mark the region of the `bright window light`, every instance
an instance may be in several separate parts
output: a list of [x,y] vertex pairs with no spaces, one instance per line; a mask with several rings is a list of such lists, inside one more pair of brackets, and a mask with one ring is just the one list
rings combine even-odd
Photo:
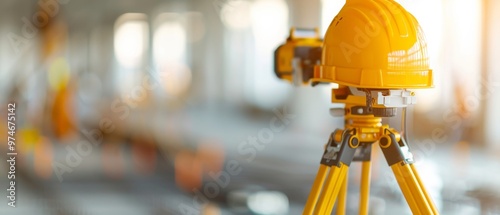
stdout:
[[163,65],[175,62],[179,63],[185,61],[186,49],[186,33],[183,27],[180,23],[176,22],[165,22],[159,26],[156,30],[154,34],[153,43],[153,48],[154,58],[157,65]]
[[153,57],[164,89],[167,94],[175,98],[183,95],[189,88],[191,84],[191,70],[187,64],[187,46],[188,40],[185,27],[180,20],[181,20],[182,14],[170,13],[163,13],[158,16],[156,20],[156,26],[153,38]]
[[277,47],[284,42],[288,35],[289,31],[289,13],[287,3],[283,0],[258,0],[253,3],[251,10],[251,14],[252,28],[255,44],[254,68],[248,76],[246,87],[246,95],[250,102],[263,109],[271,109],[283,103],[288,97],[292,87],[287,83],[275,77],[273,70],[273,66],[274,52]]
[[146,50],[148,42],[148,34],[149,30],[146,15],[142,14],[134,13],[128,13],[119,17],[115,23],[114,45],[115,55],[117,60],[123,67],[128,68],[135,68],[139,67],[143,60]]
[[251,2],[247,0],[237,0],[231,1],[225,3],[222,8],[220,14],[223,24],[227,27],[231,29],[243,29],[249,27],[251,22],[251,17],[250,12],[251,6]]
[[[288,22],[289,14],[288,7],[287,3],[283,0],[257,0],[253,5],[251,9],[251,16],[252,24],[254,32],[257,36],[265,36],[271,39],[274,37],[272,33],[279,32],[288,31]],[[279,35],[280,38],[283,35]]]

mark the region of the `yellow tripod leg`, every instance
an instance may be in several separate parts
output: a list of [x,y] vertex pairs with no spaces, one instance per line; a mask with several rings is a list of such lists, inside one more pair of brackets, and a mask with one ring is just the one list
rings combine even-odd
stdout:
[[418,173],[418,172],[413,164],[409,164],[410,167],[414,175],[417,180],[418,184],[419,184],[426,199],[434,214],[439,214],[439,213],[434,203],[430,197],[430,196],[424,186]]
[[395,164],[391,166],[392,169],[396,177],[398,183],[414,215],[415,214],[420,214],[431,215],[435,213],[429,203],[418,180],[415,176],[409,164],[404,164],[398,163],[400,164]]
[[370,184],[371,172],[371,161],[363,161],[362,164],[361,184],[360,187],[360,205],[359,214],[362,215],[368,215],[369,201]]
[[[343,132],[342,144],[335,143],[333,135],[336,133],[334,132],[331,136],[328,143],[321,161],[321,164],[303,213],[305,215],[322,215],[331,214],[334,205],[341,189],[344,186],[341,199],[345,211],[345,197],[347,185],[343,183],[347,180],[347,174],[349,166],[354,156],[356,149],[359,144],[359,139],[350,133],[355,131],[350,129],[349,132]],[[325,181],[325,176],[328,171],[328,175]]]
[[348,184],[348,173],[347,171],[343,180],[342,186],[339,193],[339,198],[337,204],[337,208],[336,215],[345,215],[346,207],[347,192]]
[[386,130],[387,135],[382,137],[379,141],[379,144],[383,152],[385,157],[395,176],[401,190],[413,214],[434,215],[439,214],[423,185],[416,170],[412,165],[413,159],[409,150],[409,148],[404,139],[397,140],[394,131]]
[[320,196],[318,204],[314,213],[316,215],[331,214],[332,210],[341,187],[346,174],[347,174],[348,166],[340,163],[340,167],[334,166],[331,167],[326,183],[327,183],[323,191]]
[[413,214],[422,214],[417,204],[417,203],[412,194],[412,190],[406,182],[406,180],[404,176],[406,174],[401,171],[400,164],[395,164],[391,166],[391,167],[396,179],[403,194]]
[[321,164],[320,166],[314,182],[303,212],[303,215],[313,215],[314,209],[317,201],[318,201],[326,176],[327,173],[330,168],[330,167]]

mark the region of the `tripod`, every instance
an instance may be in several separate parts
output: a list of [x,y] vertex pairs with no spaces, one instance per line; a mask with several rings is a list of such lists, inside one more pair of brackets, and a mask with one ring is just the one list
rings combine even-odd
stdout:
[[[404,138],[394,129],[382,124],[382,118],[374,115],[371,107],[351,104],[346,104],[345,113],[345,128],[336,130],[331,134],[322,157],[320,166],[310,193],[303,212],[304,215],[317,215],[330,214],[337,199],[337,215],[345,214],[345,209],[348,181],[348,170],[352,161],[362,161],[359,214],[368,214],[368,204],[370,185],[371,163],[371,155],[372,145],[377,142],[381,149],[388,164],[391,168],[402,192],[413,214],[421,214],[428,215],[439,214],[429,195],[425,189],[414,165],[413,157]],[[385,111],[386,115],[396,115],[387,112],[395,111],[395,109],[381,109],[376,111]],[[357,102],[360,96],[348,96],[353,98],[358,97]],[[336,100],[334,95],[332,101]]]

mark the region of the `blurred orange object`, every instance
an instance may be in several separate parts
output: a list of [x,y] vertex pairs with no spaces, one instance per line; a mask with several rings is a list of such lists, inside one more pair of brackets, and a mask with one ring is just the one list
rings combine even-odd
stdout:
[[132,145],[133,164],[135,168],[136,172],[146,175],[150,175],[155,171],[157,162],[157,151],[156,146],[146,140],[146,142],[142,141],[140,143],[136,143]]
[[42,179],[50,179],[52,175],[53,150],[52,144],[51,143],[49,139],[45,137],[40,137],[36,144],[35,143],[34,152],[34,157],[33,161],[35,174]]
[[207,173],[212,172],[217,173],[221,171],[224,163],[224,159],[225,153],[223,146],[218,142],[216,141],[205,141],[198,146],[197,156],[201,161],[203,165],[203,169],[205,173]]
[[221,210],[220,209],[217,205],[211,204],[206,204],[203,206],[202,213],[200,214],[205,215],[219,215],[221,214]]
[[68,87],[72,84],[67,84],[69,85],[61,89],[56,91],[55,94],[54,102],[51,115],[53,124],[53,129],[54,133],[57,138],[67,138],[73,136],[75,131],[74,122],[75,112],[74,101],[75,95],[73,87]]
[[41,29],[41,42],[42,46],[41,50],[43,58],[49,58],[58,52],[64,50],[68,36],[68,31],[66,23],[60,19],[58,20],[53,20],[48,23],[45,27]]
[[125,160],[123,151],[122,146],[121,144],[103,144],[102,147],[102,162],[104,173],[109,177],[116,179],[122,178],[124,174],[125,168]]
[[175,181],[178,186],[186,191],[190,192],[196,188],[200,188],[202,184],[202,163],[200,159],[196,157],[194,153],[187,151],[181,151],[176,155],[175,160]]

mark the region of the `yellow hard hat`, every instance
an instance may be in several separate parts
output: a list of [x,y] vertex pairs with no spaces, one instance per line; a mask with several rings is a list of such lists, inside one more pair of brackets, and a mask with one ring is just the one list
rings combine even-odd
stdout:
[[322,64],[315,67],[313,82],[331,82],[361,88],[385,89],[408,88],[429,88],[433,86],[432,71],[429,67],[426,42],[421,28],[416,19],[400,5],[392,0],[347,0],[345,5],[331,23],[324,38],[322,57]]

